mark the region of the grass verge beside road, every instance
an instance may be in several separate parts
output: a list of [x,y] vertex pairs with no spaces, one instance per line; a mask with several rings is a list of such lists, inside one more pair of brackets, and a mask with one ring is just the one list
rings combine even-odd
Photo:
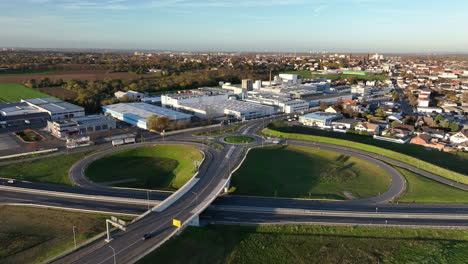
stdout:
[[197,228],[189,227],[179,236],[173,238],[158,249],[137,263],[143,264],[156,263],[182,263],[186,264],[211,263],[223,263],[227,264],[236,263],[342,263],[356,264],[367,263],[422,263],[463,264],[468,262],[468,230],[444,230],[356,227],[298,226],[268,226],[252,227],[211,225],[203,228]]
[[21,84],[0,84],[0,103],[18,102],[22,99],[34,98],[45,97],[51,97],[48,95],[27,87]]
[[92,180],[96,182],[109,182],[130,179],[135,179],[135,181],[126,183],[116,184],[116,186],[138,188],[148,188],[171,191],[176,190],[184,185],[193,176],[197,169],[195,162],[201,162],[203,155],[197,148],[191,146],[173,145],[160,145],[156,146],[142,147],[125,150],[110,154],[92,163],[86,170],[86,175]]
[[333,144],[358,149],[397,160],[427,171],[452,180],[466,184],[468,184],[468,176],[437,166],[425,161],[415,158],[414,157],[383,148],[347,140],[328,137],[321,136],[282,132],[267,128],[262,131],[265,135],[275,137],[312,141]]
[[407,180],[407,187],[405,193],[398,198],[397,199],[398,202],[415,203],[427,203],[468,204],[468,192],[437,182],[414,173],[405,169],[395,167]]
[[296,198],[332,199],[346,200],[352,198],[363,198],[376,196],[387,191],[391,184],[390,178],[383,169],[367,161],[357,158],[340,154],[336,152],[299,146],[283,146],[281,147],[271,147],[260,149],[254,149],[250,151],[245,161],[234,174],[232,180],[232,186],[236,187],[234,194],[241,195]]
[[79,153],[67,154],[39,159],[32,161],[27,161],[6,165],[0,167],[0,177],[7,178],[12,178],[20,180],[25,180],[33,182],[67,185],[73,185],[69,177],[69,170],[73,164],[92,152],[81,152]]
[[106,216],[97,214],[86,214],[47,209],[43,209],[31,207],[0,206],[0,249],[0,263],[40,263],[63,252],[74,246],[73,231],[73,226],[75,226],[77,245],[97,235],[105,230],[105,222]]

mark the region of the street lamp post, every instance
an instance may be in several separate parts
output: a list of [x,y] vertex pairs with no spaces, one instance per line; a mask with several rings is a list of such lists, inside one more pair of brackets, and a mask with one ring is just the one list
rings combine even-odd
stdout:
[[116,258],[115,249],[111,246],[110,245],[108,246],[112,249],[113,253],[114,264],[116,264]]
[[76,226],[73,226],[73,230],[74,244],[75,250],[77,248],[76,237],[75,230]]

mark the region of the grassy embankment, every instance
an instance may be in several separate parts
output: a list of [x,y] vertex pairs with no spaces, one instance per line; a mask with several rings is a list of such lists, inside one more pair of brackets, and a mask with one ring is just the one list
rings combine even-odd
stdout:
[[229,137],[225,137],[224,140],[225,142],[233,144],[242,144],[254,142],[256,140],[252,137],[246,136],[227,136]]
[[139,188],[148,188],[173,191],[183,186],[194,174],[197,168],[194,162],[200,162],[204,156],[196,147],[176,145],[163,145],[151,147],[142,147],[133,149],[125,150],[110,154],[92,163],[86,170],[86,175],[92,180],[96,182],[109,182],[130,179],[134,179],[136,181],[117,184],[115,186]]
[[44,158],[32,161],[27,161],[6,165],[0,167],[0,177],[31,181],[45,183],[67,185],[72,185],[72,184],[69,178],[69,171],[70,167],[91,152],[81,152],[66,155],[62,155]]
[[[274,137],[303,140],[327,143],[349,147],[373,153],[397,160],[414,166],[419,168],[452,180],[466,184],[468,184],[468,176],[438,166],[426,161],[416,158],[419,155],[408,155],[384,148],[342,139],[320,136],[303,134],[282,132],[268,128],[261,131],[266,135]],[[446,162],[452,162],[448,157]],[[378,140],[374,140],[377,145]],[[412,148],[409,144],[407,148]],[[452,155],[454,159],[456,155]],[[349,136],[346,133],[344,136]],[[441,160],[439,160],[440,165]]]
[[342,80],[350,78],[355,78],[361,80],[367,80],[371,81],[378,80],[383,81],[388,79],[388,76],[384,75],[368,75],[348,74],[344,74],[326,75],[319,73],[321,72],[304,71],[287,71],[289,72],[284,72],[282,73],[292,74],[296,74],[300,75],[304,78],[310,79],[315,78],[325,78],[333,80]]
[[407,179],[407,187],[405,193],[399,197],[396,201],[410,203],[427,203],[468,204],[468,192],[437,182],[407,170],[397,167],[396,169]]
[[340,154],[336,152],[299,146],[284,146],[251,150],[242,166],[233,174],[232,185],[237,189],[233,194],[244,195],[277,197],[300,198],[331,199],[345,200],[352,198],[363,198],[376,196],[387,191],[391,184],[390,178],[383,169],[367,161],[357,158]]
[[[104,231],[105,227],[104,220],[110,216],[95,214],[86,214],[69,212],[57,210],[44,209],[25,207],[0,206],[0,249],[0,263],[40,263],[69,249],[74,246],[73,233],[73,226],[75,226],[76,238],[78,245]],[[125,220],[130,220],[126,216]]]
[[22,99],[35,98],[46,97],[50,97],[49,95],[45,94],[33,89],[27,87],[21,84],[0,84],[0,103],[18,102]]
[[200,228],[189,228],[140,261],[139,264],[154,263],[188,263],[192,264],[205,263],[340,263],[358,264],[365,263],[420,263],[461,264],[468,263],[468,230],[460,230],[401,229],[397,228],[351,227],[303,226],[252,227],[230,226],[215,226]]

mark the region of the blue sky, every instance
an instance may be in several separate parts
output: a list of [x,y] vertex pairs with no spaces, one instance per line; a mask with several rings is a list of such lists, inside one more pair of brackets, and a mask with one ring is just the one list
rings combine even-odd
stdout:
[[437,1],[431,0],[247,0],[0,0],[0,47],[77,48],[98,48],[180,50],[273,51],[393,52],[468,52],[468,0]]

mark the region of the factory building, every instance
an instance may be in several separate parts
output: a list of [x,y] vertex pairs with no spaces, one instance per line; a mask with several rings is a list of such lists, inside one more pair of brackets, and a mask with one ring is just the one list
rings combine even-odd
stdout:
[[114,95],[117,99],[123,99],[121,98],[127,97],[131,99],[136,100],[141,99],[145,97],[144,94],[138,92],[132,91],[130,91],[132,90],[124,92],[122,91],[115,92]]
[[51,120],[55,121],[56,120],[60,120],[86,116],[85,115],[84,107],[80,107],[54,98],[35,98],[31,99],[24,99],[20,101],[42,112],[45,112],[49,114]]
[[14,103],[0,104],[0,128],[4,128],[32,124],[46,126],[46,121],[50,119],[49,114],[27,104],[27,103],[22,102],[20,103]]
[[228,91],[223,89],[215,88],[199,88],[201,89],[194,90],[184,93],[180,93],[168,94],[161,96],[161,104],[166,106],[177,107],[182,104],[203,103],[208,103],[227,100],[233,94]]
[[116,128],[116,120],[110,117],[99,115],[90,115],[90,116],[75,118],[67,120],[47,121],[47,130],[54,136],[61,139],[64,139],[75,136],[79,136],[91,134],[97,132],[107,131]]
[[275,108],[275,112],[293,113],[298,112],[303,112],[309,110],[309,102],[301,100],[297,100],[293,99],[286,95],[281,95],[272,93],[258,92],[249,92],[245,101],[260,104],[272,106]]
[[145,103],[120,103],[118,104],[110,105],[102,107],[105,114],[113,117],[117,119],[147,130],[147,118],[153,115],[168,117],[172,121],[190,121],[192,116],[184,113],[179,112],[166,108],[160,107]]
[[270,115],[275,113],[275,109],[273,107],[269,106],[241,101],[235,100],[226,100],[222,101],[210,102],[190,103],[181,104],[177,107],[194,114],[196,116],[202,118],[216,118],[226,116],[232,118],[236,118],[240,120],[247,120],[261,117]]
[[253,89],[253,81],[250,79],[243,79],[242,82],[242,86],[241,86],[243,90],[248,91],[252,91]]

